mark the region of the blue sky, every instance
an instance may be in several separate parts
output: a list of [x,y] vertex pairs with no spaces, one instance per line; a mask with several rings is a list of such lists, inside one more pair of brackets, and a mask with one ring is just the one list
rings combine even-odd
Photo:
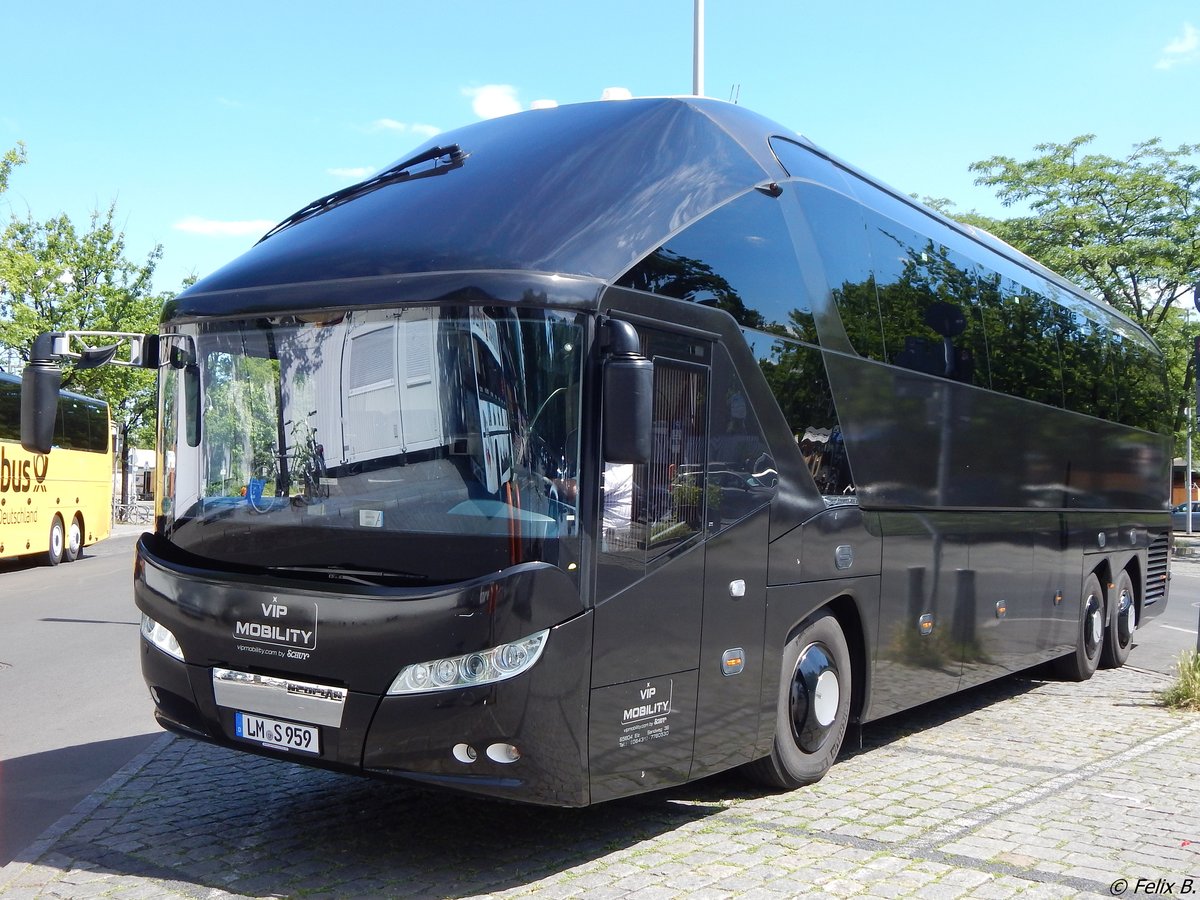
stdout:
[[[131,258],[140,259],[157,243],[165,248],[155,286],[172,291],[187,274],[205,275],[244,251],[272,224],[312,200],[402,157],[431,134],[539,101],[574,102],[598,99],[606,88],[621,87],[640,97],[691,92],[693,0],[610,0],[602,4],[559,2],[267,2],[212,0],[194,4],[9,0],[1,6],[5,34],[0,95],[0,152],[24,140],[29,156],[0,200],[0,213],[45,219],[64,211],[83,227],[91,210],[115,201]],[[1169,147],[1200,142],[1200,3],[1169,0],[1013,0],[991,4],[918,0],[834,4],[777,0],[706,0],[705,93],[764,113],[905,192],[950,198],[961,208],[1003,214],[989,191],[974,186],[969,163],[998,153],[1027,158],[1035,145],[1095,132],[1097,150],[1121,156],[1142,140],[1159,136]]]

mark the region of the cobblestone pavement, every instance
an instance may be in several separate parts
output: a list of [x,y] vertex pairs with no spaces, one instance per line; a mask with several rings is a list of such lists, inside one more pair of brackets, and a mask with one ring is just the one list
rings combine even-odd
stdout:
[[1154,703],[1164,677],[1127,667],[1076,685],[1014,677],[864,728],[862,741],[816,786],[788,793],[765,795],[733,775],[584,810],[556,810],[477,801],[265,760],[165,735],[0,872],[0,897],[334,897],[741,898],[825,897],[1020,898],[1200,895],[1200,715],[1170,713]]

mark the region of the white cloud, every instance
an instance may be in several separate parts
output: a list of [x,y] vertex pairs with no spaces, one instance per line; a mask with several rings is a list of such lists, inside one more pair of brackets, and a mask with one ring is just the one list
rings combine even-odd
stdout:
[[521,111],[522,107],[516,95],[518,90],[512,85],[489,84],[478,87],[462,89],[463,95],[471,98],[473,112],[482,119],[491,119]]
[[1181,65],[1192,64],[1200,61],[1200,31],[1190,23],[1184,23],[1182,33],[1168,42],[1154,68],[1165,70]]
[[197,216],[188,216],[173,224],[173,229],[184,232],[206,236],[227,237],[258,236],[273,228],[276,222],[268,220],[225,221],[208,219]]
[[325,170],[328,174],[337,178],[360,180],[373,173],[377,169],[369,167],[338,167]]
[[534,100],[525,107],[518,98],[516,86],[501,84],[490,84],[477,87],[462,87],[461,94],[471,99],[473,112],[482,119],[492,119],[529,109],[551,109],[559,105],[557,100],[546,98]]
[[372,132],[388,131],[400,133],[409,133],[423,137],[432,137],[441,133],[441,129],[432,125],[421,123],[407,123],[389,118],[380,118],[371,123],[368,130]]
[[612,87],[607,87],[602,91],[601,100],[623,100],[632,99],[632,93],[628,88],[617,86]]

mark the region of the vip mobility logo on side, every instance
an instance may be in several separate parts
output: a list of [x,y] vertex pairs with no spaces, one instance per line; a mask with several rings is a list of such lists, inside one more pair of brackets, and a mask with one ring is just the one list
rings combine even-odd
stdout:
[[645,686],[639,689],[641,703],[625,708],[622,715],[624,724],[639,722],[646,719],[668,715],[671,711],[671,704],[673,688],[673,681],[669,680],[665,696],[659,696],[660,688],[655,686],[652,682],[647,682]]
[[[249,647],[239,644],[239,649],[253,652],[299,659],[307,659],[310,651],[315,650],[317,634],[317,606],[315,602],[290,597],[287,603],[280,602],[278,597],[272,597],[270,602],[260,601],[244,619],[240,618],[235,622],[234,637],[258,647]],[[277,650],[267,648],[285,648]]]
[[618,747],[629,748],[651,741],[668,738],[671,732],[669,720],[673,710],[673,679],[665,677],[646,681],[636,688],[637,693],[621,708],[621,728],[618,738]]

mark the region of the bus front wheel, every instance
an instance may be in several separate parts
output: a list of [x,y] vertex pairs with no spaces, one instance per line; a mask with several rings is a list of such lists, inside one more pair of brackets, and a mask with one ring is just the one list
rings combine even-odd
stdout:
[[71,524],[67,532],[67,537],[64,549],[64,561],[69,562],[75,561],[81,555],[83,538],[82,531],[82,525],[79,516],[77,515],[72,518]]
[[47,560],[50,566],[56,566],[63,561],[66,543],[65,530],[61,516],[55,514],[51,525],[47,555]]
[[748,773],[757,780],[772,787],[790,789],[816,782],[824,776],[838,756],[848,725],[851,694],[851,668],[849,650],[842,628],[833,614],[826,613],[810,618],[784,648],[773,747],[769,756],[748,765]]

